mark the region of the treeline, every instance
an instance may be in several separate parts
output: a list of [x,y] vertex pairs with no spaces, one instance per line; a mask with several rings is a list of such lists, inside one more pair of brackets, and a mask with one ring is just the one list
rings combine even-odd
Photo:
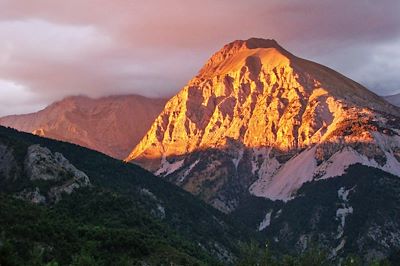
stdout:
[[236,266],[338,266],[336,265],[345,266],[397,266],[398,264],[395,259],[376,260],[369,262],[363,262],[360,256],[354,255],[349,255],[344,258],[333,258],[324,250],[316,246],[311,247],[302,254],[292,255],[288,255],[276,254],[270,251],[268,244],[261,248],[257,242],[254,241],[250,243],[243,244],[241,250],[241,256]]

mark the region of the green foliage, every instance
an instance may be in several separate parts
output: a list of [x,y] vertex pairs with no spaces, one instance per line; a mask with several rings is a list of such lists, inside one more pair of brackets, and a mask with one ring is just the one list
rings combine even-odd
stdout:
[[344,266],[361,266],[362,264],[362,263],[361,259],[357,256],[352,255],[348,255],[345,259],[342,264]]
[[316,247],[313,247],[300,254],[294,255],[285,255],[273,254],[269,249],[268,244],[264,247],[260,247],[257,242],[253,241],[252,242],[241,245],[241,254],[240,259],[237,264],[237,266],[332,266],[336,265],[347,266],[360,266],[364,265],[373,266],[391,266],[397,265],[396,263],[392,264],[388,260],[374,261],[368,264],[363,263],[360,257],[351,255],[347,256],[344,260],[335,260],[329,257],[328,253]]
[[11,242],[3,237],[0,240],[0,265],[4,266],[15,265],[17,264],[17,253],[14,246],[13,246]]
[[[343,177],[306,184],[298,191],[301,196],[287,203],[250,197],[244,199],[236,212],[227,216],[208,206],[197,198],[137,166],[116,160],[99,153],[71,144],[46,139],[0,127],[0,141],[13,149],[14,157],[21,168],[12,170],[19,175],[19,179],[7,180],[0,176],[0,265],[155,265],[222,265],[216,258],[215,243],[226,248],[231,255],[239,257],[238,265],[290,265],[294,266],[331,265],[326,253],[317,248],[311,248],[300,254],[289,253],[297,243],[299,235],[315,234],[313,241],[319,242],[318,236],[337,230],[336,212],[338,204],[337,191],[340,187],[351,188],[357,185],[356,193],[350,194],[350,204],[356,211],[346,219],[346,254],[358,252],[356,246],[357,236],[367,230],[370,223],[375,222],[381,227],[389,218],[399,220],[399,205],[400,182],[398,178],[370,168],[355,166]],[[64,196],[60,202],[52,206],[37,206],[14,198],[15,193],[27,188],[49,189],[52,184],[32,182],[26,178],[22,167],[27,147],[36,143],[63,154],[70,162],[89,176],[92,186]],[[266,230],[258,234],[249,231],[241,223],[253,228],[265,217],[266,211],[272,211],[273,220]],[[341,265],[359,265],[360,258],[348,256]],[[289,232],[267,246],[258,246],[262,242],[274,239],[274,233]],[[165,218],[156,215],[160,205],[165,209]],[[394,254],[390,260],[394,266],[400,255]],[[387,265],[388,261],[380,261],[372,265]],[[309,217],[318,217],[313,225]],[[251,237],[257,241],[248,242]]]
[[297,265],[303,266],[307,266],[332,265],[328,258],[328,254],[324,251],[316,248],[311,248],[304,253],[299,256],[297,260],[298,260],[298,264]]
[[269,249],[268,244],[261,248],[256,242],[251,242],[251,243],[243,245],[241,251],[242,251],[240,260],[236,266],[317,266],[324,265],[328,266],[333,264],[329,259],[327,253],[316,248],[312,248],[301,254],[296,256],[287,255],[281,256],[277,256],[277,254],[272,254]]
[[[116,160],[99,153],[71,144],[46,139],[0,127],[0,142],[11,148],[19,168],[19,177],[14,180],[6,179],[0,175],[0,265],[39,265],[92,265],[137,265],[143,263],[154,265],[217,265],[221,263],[216,259],[214,243],[221,245],[233,255],[238,249],[238,239],[244,239],[249,234],[246,230],[230,221],[228,217],[205,204],[190,194],[175,186],[156,177],[139,167]],[[41,190],[48,190],[54,184],[47,182],[40,183],[31,181],[24,175],[23,164],[27,148],[33,144],[39,144],[55,152],[60,152],[79,169],[87,173],[92,183],[91,187],[78,190],[70,195],[64,195],[60,202],[51,206],[39,206],[16,199],[12,196],[23,190],[37,187]],[[160,206],[165,209],[165,217],[157,216]]]
[[[387,255],[394,254],[389,258],[394,265],[399,261],[400,256],[394,253],[398,247],[384,244],[387,240],[382,240],[383,236],[399,233],[398,222],[400,218],[400,178],[380,170],[357,164],[350,167],[343,176],[324,180],[315,181],[304,184],[298,192],[298,196],[287,203],[248,196],[232,215],[235,219],[239,219],[250,227],[255,228],[264,218],[267,213],[271,212],[271,223],[260,235],[260,240],[265,241],[269,240],[271,244],[271,250],[279,254],[294,252],[296,245],[298,248],[299,238],[306,236],[304,241],[318,243],[321,248],[333,249],[338,246],[337,231],[340,222],[336,215],[337,209],[341,207],[344,202],[338,196],[338,190],[342,188],[350,191],[347,204],[352,207],[354,211],[346,217],[343,236],[346,241],[344,247],[339,252],[339,257],[344,258],[353,254],[359,254],[361,258],[353,257],[353,265],[364,265],[369,262],[360,254],[367,254],[371,251],[377,251]],[[370,231],[379,230],[376,236],[371,236]],[[343,260],[350,265],[349,261]]]
[[272,263],[275,263],[272,257],[268,247],[267,243],[264,248],[260,248],[258,242],[257,242],[253,240],[249,243],[243,243],[241,246],[241,250],[240,259],[237,264],[237,266],[264,266],[275,265]]
[[85,254],[81,254],[74,256],[72,261],[71,266],[94,266],[99,265],[99,261],[98,263],[92,256]]
[[151,218],[147,220],[148,228],[143,228],[146,233],[133,228],[112,228],[87,224],[75,221],[67,216],[60,216],[56,210],[34,205],[3,195],[0,198],[0,232],[3,232],[1,239],[0,258],[1,265],[21,265],[21,262],[29,262],[29,265],[42,265],[57,262],[62,265],[111,265],[117,261],[133,262],[144,261],[169,261],[174,262],[185,261],[191,264],[198,264],[202,261],[212,264],[217,264],[210,256],[196,248],[192,244],[157,221]]
[[[382,260],[377,260],[370,263],[369,266],[395,266],[395,265],[397,266],[399,262],[398,261],[394,262],[393,263],[386,259]],[[363,264],[358,264],[361,265]]]

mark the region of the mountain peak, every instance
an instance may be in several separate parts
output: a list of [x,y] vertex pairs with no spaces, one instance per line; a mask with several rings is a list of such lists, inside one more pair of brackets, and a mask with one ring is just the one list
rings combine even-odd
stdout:
[[269,48],[273,48],[281,50],[285,50],[279,44],[276,40],[272,39],[254,38],[255,37],[244,40],[235,40],[225,45],[219,52],[233,49],[236,51],[246,49],[258,49],[263,48],[267,49]]
[[[341,174],[349,165],[359,162],[383,169],[400,176],[400,160],[394,159],[399,149],[392,144],[399,129],[399,110],[362,86],[327,67],[292,55],[281,47],[275,40],[252,39],[229,43],[213,55],[196,77],[167,103],[147,134],[132,152],[126,160],[132,160],[159,175],[164,176],[222,210],[232,210],[236,203],[235,195],[230,193],[240,187],[245,190],[251,186],[251,193],[273,199],[288,199],[304,182],[312,180],[314,176],[329,177]],[[238,177],[239,185],[229,177]]]
[[208,77],[214,75],[225,74],[228,72],[240,70],[243,66],[250,66],[252,69],[255,65],[259,65],[261,64],[275,66],[283,64],[288,65],[294,56],[282,47],[274,39],[251,38],[246,40],[236,40],[227,44],[221,49],[212,55],[211,57],[200,71],[197,77]]
[[246,40],[236,40],[231,43],[232,44],[236,44],[243,45],[247,48],[249,49],[266,48],[281,48],[281,47],[277,42],[277,41],[273,39],[254,38],[250,38]]

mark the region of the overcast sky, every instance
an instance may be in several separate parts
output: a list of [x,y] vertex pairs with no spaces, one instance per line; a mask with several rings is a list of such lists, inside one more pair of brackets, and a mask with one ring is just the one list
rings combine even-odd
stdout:
[[275,39],[285,48],[298,56],[316,61],[333,68],[366,86],[380,95],[400,93],[400,0],[354,0],[285,0],[148,0],[144,1],[128,0],[33,0],[0,0],[0,115],[35,111],[54,101],[69,95],[83,94],[95,97],[106,95],[134,93],[154,97],[168,97],[176,93],[201,67],[211,55],[225,44],[234,40],[255,37]]

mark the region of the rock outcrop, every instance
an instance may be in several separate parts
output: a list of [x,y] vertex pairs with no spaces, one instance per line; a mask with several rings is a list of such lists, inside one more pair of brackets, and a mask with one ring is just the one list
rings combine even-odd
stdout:
[[[47,192],[47,197],[49,201],[56,202],[60,200],[63,193],[70,194],[76,189],[89,186],[90,182],[89,177],[83,172],[79,170],[66,159],[62,154],[57,152],[53,153],[48,149],[39,145],[31,145],[28,149],[24,164],[25,172],[30,181],[45,181],[50,187]],[[35,192],[39,192],[37,188],[35,188]]]
[[250,39],[228,44],[212,56],[196,77],[191,80],[180,92],[169,101],[146,135],[125,160],[136,163],[161,176],[165,177],[205,200],[221,210],[229,212],[235,208],[240,197],[249,191],[255,195],[274,199],[289,200],[303,183],[316,179],[333,177],[342,174],[349,165],[360,163],[379,168],[400,176],[400,163],[398,155],[400,144],[400,110],[357,83],[328,68],[313,62],[296,57],[281,47],[274,40]]
[[20,174],[20,170],[16,162],[12,149],[5,145],[0,143],[0,179],[2,176],[2,178],[10,180],[16,180],[19,176]]
[[91,184],[88,176],[73,165],[60,153],[57,152],[53,153],[47,148],[37,145],[31,145],[26,150],[26,154],[23,160],[18,160],[14,154],[15,148],[4,144],[0,144],[0,177],[1,191],[12,193],[17,197],[38,204],[51,204],[56,203],[62,199],[63,194],[71,194],[77,189],[90,186]]

